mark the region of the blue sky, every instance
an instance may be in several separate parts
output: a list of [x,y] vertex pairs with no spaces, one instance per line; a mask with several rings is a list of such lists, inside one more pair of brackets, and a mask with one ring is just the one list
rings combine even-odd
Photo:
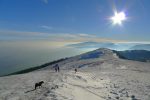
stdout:
[[[59,41],[59,39],[63,41],[70,40],[77,41],[99,41],[97,40],[103,41],[107,40],[114,41],[112,40],[123,41],[132,41],[132,42],[136,41],[141,42],[145,41],[150,42],[150,27],[149,29],[150,23],[150,5],[149,7],[150,1],[148,0],[0,0],[0,40],[20,40],[33,39],[35,40],[42,39]],[[113,12],[114,6],[118,12],[124,11],[128,19],[124,21],[121,26],[117,25],[113,25],[109,18],[114,15],[114,10]]]

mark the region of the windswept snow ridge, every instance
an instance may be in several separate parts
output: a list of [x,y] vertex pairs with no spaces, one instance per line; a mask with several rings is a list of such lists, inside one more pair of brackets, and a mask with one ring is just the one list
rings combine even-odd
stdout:
[[[94,51],[90,52],[70,58],[61,62],[57,63],[60,67],[60,72],[56,73],[53,68],[53,65],[44,68],[36,71],[24,74],[8,76],[4,77],[0,77],[0,100],[150,100],[150,63],[134,61],[119,59],[116,54],[112,51],[108,49],[99,49]],[[40,87],[34,91],[34,84],[40,81],[44,81],[44,84]],[[78,69],[77,73],[74,72],[74,68]],[[83,57],[88,57],[85,59],[80,59]],[[94,55],[93,59],[93,52],[97,52]],[[92,57],[87,55],[92,54]]]

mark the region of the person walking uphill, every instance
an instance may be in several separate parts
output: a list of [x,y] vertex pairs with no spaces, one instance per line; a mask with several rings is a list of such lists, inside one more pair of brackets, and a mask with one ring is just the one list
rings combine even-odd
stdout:
[[59,64],[57,68],[58,72],[60,71]]
[[77,72],[77,68],[75,68],[75,74]]
[[60,70],[59,65],[57,64],[53,67],[55,67],[55,72],[59,72]]
[[55,72],[57,72],[57,68],[55,66]]

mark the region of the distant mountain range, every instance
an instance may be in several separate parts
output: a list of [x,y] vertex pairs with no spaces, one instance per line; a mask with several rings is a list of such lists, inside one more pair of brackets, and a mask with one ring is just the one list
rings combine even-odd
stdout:
[[81,42],[83,43],[71,44],[67,45],[67,46],[76,48],[85,49],[91,49],[92,50],[100,48],[106,48],[116,50],[122,51],[125,50],[146,50],[150,51],[150,44],[135,43],[118,43],[104,42]]
[[132,50],[149,50],[150,52],[150,44],[139,44],[137,45],[136,45],[130,48]]
[[83,42],[81,43],[67,45],[69,46],[79,48],[94,48],[101,47],[105,48],[108,47],[112,48],[116,46],[114,43],[110,43],[100,42],[102,43],[96,42]]
[[119,58],[131,60],[139,61],[146,62],[150,62],[150,51],[142,50],[128,50],[124,51],[114,51],[118,56]]

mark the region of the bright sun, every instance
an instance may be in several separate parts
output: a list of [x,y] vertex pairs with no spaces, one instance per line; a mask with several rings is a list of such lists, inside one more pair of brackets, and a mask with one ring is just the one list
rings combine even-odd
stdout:
[[120,12],[120,13],[115,12],[115,15],[109,19],[113,20],[112,21],[114,25],[115,24],[121,25],[122,23],[122,21],[126,20],[126,16],[124,12]]

